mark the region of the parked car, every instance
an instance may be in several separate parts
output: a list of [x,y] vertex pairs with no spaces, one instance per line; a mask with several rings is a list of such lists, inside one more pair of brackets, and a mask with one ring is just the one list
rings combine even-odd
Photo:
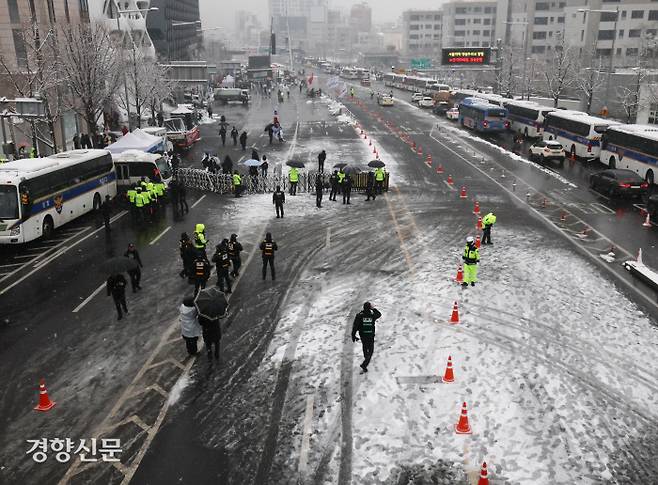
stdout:
[[648,188],[648,183],[640,176],[631,170],[623,169],[607,169],[591,175],[589,184],[592,189],[610,196],[636,197],[641,198],[646,195]]
[[443,101],[435,104],[433,108],[433,114],[437,115],[438,116],[445,116],[447,111],[451,108],[451,104],[447,102]]
[[377,101],[380,106],[392,106],[394,105],[394,101],[392,96],[388,95],[384,94],[386,95],[378,95]]
[[434,105],[434,101],[432,97],[426,96],[421,99],[418,102],[419,107],[424,108],[432,108]]
[[533,144],[529,149],[529,158],[532,160],[539,161],[543,163],[546,161],[555,160],[559,162],[560,167],[564,166],[565,155],[563,146],[559,142],[553,141],[546,141],[540,140]]
[[446,118],[450,120],[457,120],[459,117],[459,112],[458,108],[454,107],[446,111]]
[[425,96],[421,93],[417,92],[412,94],[412,98],[411,99],[412,103],[417,103]]

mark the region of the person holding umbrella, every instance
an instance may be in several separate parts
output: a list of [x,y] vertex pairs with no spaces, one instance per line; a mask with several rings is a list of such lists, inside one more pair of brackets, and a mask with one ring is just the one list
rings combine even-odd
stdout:
[[[368,166],[375,169],[373,176],[373,183],[374,187],[371,189],[373,201],[376,195],[381,195],[383,188],[383,183],[385,179],[385,173],[383,169],[385,165],[381,160],[376,159],[369,162]],[[370,172],[368,178],[368,186],[370,186]]]
[[247,132],[243,130],[239,138],[242,150],[242,151],[246,151],[247,139]]
[[385,178],[385,172],[382,166],[375,169],[375,175],[376,193],[380,196],[383,192],[383,185]]
[[375,188],[375,180],[374,173],[373,171],[369,171],[367,175],[367,179],[366,194],[367,196],[366,201],[370,201],[371,197],[373,201],[376,199]]
[[202,328],[203,339],[207,350],[208,360],[211,362],[214,348],[214,358],[219,361],[220,344],[221,334],[220,319],[225,316],[228,308],[228,303],[225,294],[216,287],[212,287],[200,291],[195,298],[194,302],[198,315],[198,321]]
[[289,192],[291,196],[296,194],[297,189],[297,185],[299,181],[299,169],[304,168],[305,164],[303,162],[295,160],[290,160],[285,164],[291,167],[288,176],[290,184],[290,190]]
[[116,307],[118,315],[118,320],[121,320],[123,316],[122,310],[127,314],[128,312],[125,295],[125,289],[128,283],[122,273],[118,273],[110,276],[106,281],[107,295],[112,297]]

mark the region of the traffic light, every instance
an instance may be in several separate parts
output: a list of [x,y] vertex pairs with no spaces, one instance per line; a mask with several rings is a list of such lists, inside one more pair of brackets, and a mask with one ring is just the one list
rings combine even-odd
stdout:
[[276,37],[274,33],[272,33],[271,36],[271,54],[274,55],[276,54]]

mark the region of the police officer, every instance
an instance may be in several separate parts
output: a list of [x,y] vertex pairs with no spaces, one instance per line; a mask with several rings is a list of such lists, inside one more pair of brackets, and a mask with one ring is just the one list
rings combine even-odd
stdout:
[[373,202],[376,198],[375,187],[375,174],[371,171],[369,171],[367,175],[367,179],[366,194],[367,196],[366,201],[370,201],[371,197],[373,200]]
[[[346,175],[342,168],[341,167],[337,173],[338,189],[338,193],[342,193],[343,183],[345,179]],[[334,200],[336,200],[335,197]]]
[[112,295],[118,314],[118,320],[121,320],[123,316],[122,311],[128,313],[125,296],[125,289],[127,285],[125,277],[119,273],[120,274],[111,275],[107,280],[106,284],[108,296]]
[[192,277],[193,271],[192,265],[194,260],[195,252],[193,245],[189,237],[185,231],[181,235],[179,242],[179,254],[183,265],[183,269],[179,273],[180,278],[184,278],[185,276]]
[[111,231],[110,224],[110,219],[112,211],[111,203],[111,199],[109,195],[105,195],[105,199],[101,205],[101,212],[103,219],[106,233],[109,233]]
[[327,156],[325,150],[322,150],[318,156],[318,171],[320,172],[324,172],[324,164]]
[[464,263],[464,275],[462,287],[467,287],[469,283],[473,287],[477,281],[477,265],[480,259],[479,252],[475,245],[474,239],[471,235],[466,238],[466,246],[462,256]]
[[350,199],[352,186],[352,182],[351,178],[348,174],[344,179],[342,185],[343,200],[343,204],[350,204]]
[[207,260],[202,253],[197,253],[194,259],[192,264],[193,272],[192,279],[195,285],[195,289],[194,294],[196,295],[200,289],[205,288],[208,279],[210,275],[210,264]]
[[239,133],[235,126],[233,126],[231,131],[230,134],[231,137],[233,141],[233,146],[237,146],[238,139]]
[[373,308],[370,302],[363,303],[363,310],[357,314],[354,320],[351,334],[353,342],[360,340],[356,337],[357,331],[361,339],[364,357],[364,360],[360,366],[363,372],[368,372],[367,368],[369,364],[374,351],[375,325],[376,320],[380,318],[381,314],[377,309]]
[[180,205],[180,210],[181,214],[189,213],[189,207],[186,200],[186,188],[184,182],[179,179],[177,184],[178,198],[178,202]]
[[220,127],[219,132],[222,142],[222,146],[224,147],[225,145],[227,133],[226,127],[223,123]]
[[380,167],[375,170],[375,181],[376,191],[377,195],[381,195],[383,192],[383,185],[385,178],[385,173],[384,168]]
[[240,135],[239,140],[241,145],[242,151],[246,151],[247,138],[248,136],[246,131],[243,131]]
[[165,191],[166,189],[165,184],[161,182],[158,182],[154,184],[154,188],[158,202],[161,204],[165,203],[164,202]]
[[137,214],[135,203],[135,197],[137,193],[136,187],[130,187],[127,191],[126,193],[126,197],[129,204],[130,213],[132,218],[135,219]]
[[297,168],[295,167],[291,167],[289,171],[290,192],[289,192],[291,196],[292,196],[296,195],[298,180],[299,182],[299,172]]
[[141,221],[145,221],[145,204],[144,197],[142,193],[142,189],[141,185],[136,187],[135,204],[136,214],[137,218]]
[[236,279],[239,275],[239,270],[241,266],[241,257],[240,253],[243,251],[243,247],[237,239],[237,234],[231,234],[229,242],[228,243],[228,253],[231,260],[233,264],[233,270],[230,274]]
[[276,218],[284,218],[284,210],[283,205],[285,202],[285,193],[281,190],[280,186],[276,186],[276,190],[273,194],[273,203],[275,206],[276,214]]
[[141,290],[140,282],[141,280],[141,269],[143,266],[139,253],[133,243],[129,243],[128,247],[124,255],[126,257],[134,260],[137,264],[136,268],[128,271],[131,282],[132,290],[134,294],[137,290]]
[[217,285],[221,291],[230,294],[231,292],[231,282],[229,274],[231,263],[230,257],[228,251],[228,239],[223,239],[221,243],[216,246],[216,251],[211,260],[216,265],[217,277]]
[[334,170],[329,180],[331,188],[329,199],[331,201],[336,201],[336,196],[338,192],[338,171]]
[[492,245],[493,243],[491,240],[491,231],[493,226],[496,222],[496,216],[491,212],[486,214],[482,220],[483,225],[483,229],[482,244]]
[[260,245],[260,249],[262,252],[262,258],[263,262],[262,269],[262,279],[266,280],[267,266],[269,263],[273,282],[275,279],[274,254],[278,249],[277,243],[273,241],[271,233],[268,232],[264,241],[262,241]]
[[202,254],[205,259],[207,254],[205,253],[207,244],[207,240],[205,236],[205,224],[198,223],[195,227],[194,235],[193,240],[193,244],[196,251]]
[[322,175],[319,173],[317,174],[316,175],[315,183],[316,197],[316,207],[321,209],[322,205],[321,204],[322,202],[324,186],[323,179]]
[[242,185],[242,180],[240,175],[238,171],[236,170],[235,170],[233,175],[233,179],[234,197],[236,198],[241,197]]

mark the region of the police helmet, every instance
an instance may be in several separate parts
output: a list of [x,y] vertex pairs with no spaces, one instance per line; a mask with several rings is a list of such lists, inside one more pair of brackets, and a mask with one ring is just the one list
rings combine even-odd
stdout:
[[466,242],[470,244],[474,242],[474,238],[472,236],[469,236],[466,238]]

